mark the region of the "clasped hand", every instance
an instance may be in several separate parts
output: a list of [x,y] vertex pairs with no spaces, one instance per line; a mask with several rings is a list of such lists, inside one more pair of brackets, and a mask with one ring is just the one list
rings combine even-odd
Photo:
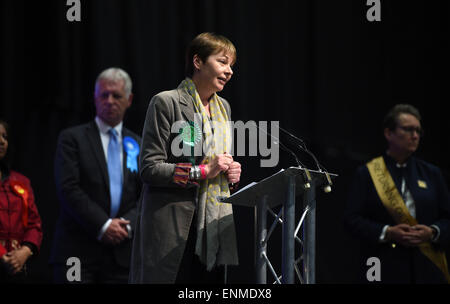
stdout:
[[208,179],[216,177],[220,172],[224,172],[226,175],[229,183],[235,183],[239,182],[240,178],[241,170],[241,166],[239,162],[234,161],[232,155],[226,153],[220,154],[215,156],[210,163],[208,163],[205,167],[206,178]]
[[414,247],[419,245],[422,243],[427,242],[431,240],[433,236],[433,229],[425,225],[419,225],[411,226],[407,224],[397,224],[399,225],[389,227],[386,232],[386,236],[389,241],[393,241],[407,247]]
[[21,271],[22,270],[25,263],[32,254],[31,249],[27,246],[23,246],[19,248],[11,251],[3,255],[1,259],[8,269],[8,270],[11,274],[15,274]]
[[102,238],[102,241],[109,244],[113,245],[117,245],[123,241],[127,238],[128,238],[128,231],[126,227],[130,222],[131,221],[121,219],[119,218],[114,218],[111,222],[104,234]]

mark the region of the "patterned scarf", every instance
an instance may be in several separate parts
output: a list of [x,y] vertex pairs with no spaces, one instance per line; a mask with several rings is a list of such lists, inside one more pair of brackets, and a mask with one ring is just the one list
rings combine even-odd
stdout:
[[[217,198],[219,196],[230,197],[230,192],[226,175],[222,172],[212,179],[201,180],[198,200],[197,219],[197,228],[196,253],[199,257],[201,262],[207,266],[208,272],[216,265],[238,265],[237,245],[232,208],[231,204],[224,203],[220,203]],[[203,148],[204,158],[201,163],[208,164],[217,154],[230,153],[232,141],[231,130],[229,123],[229,119],[225,108],[216,93],[209,99],[210,120],[193,82],[190,78],[186,78],[182,83],[183,87],[193,99],[195,112],[200,116],[204,135]]]

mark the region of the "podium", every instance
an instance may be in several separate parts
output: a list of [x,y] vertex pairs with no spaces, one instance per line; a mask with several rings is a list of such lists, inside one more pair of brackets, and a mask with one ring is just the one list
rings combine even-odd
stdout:
[[[316,203],[316,188],[324,187],[325,192],[331,191],[332,179],[338,175],[321,171],[317,171],[296,167],[290,167],[264,179],[257,183],[251,183],[227,198],[219,198],[219,201],[235,205],[255,208],[256,228],[256,282],[262,284],[267,284],[267,265],[278,284],[294,284],[296,271],[301,283],[315,284],[315,269]],[[267,257],[267,242],[277,223],[282,223],[282,274],[279,278]],[[295,227],[295,197],[303,193],[304,210],[299,223]],[[303,253],[300,259],[295,260],[295,242],[299,242],[303,247]],[[267,214],[269,210],[276,218],[269,231],[267,231]],[[275,215],[271,209],[271,208],[282,205],[279,215]],[[303,259],[303,279],[297,265]],[[303,225],[303,242],[297,235]]]

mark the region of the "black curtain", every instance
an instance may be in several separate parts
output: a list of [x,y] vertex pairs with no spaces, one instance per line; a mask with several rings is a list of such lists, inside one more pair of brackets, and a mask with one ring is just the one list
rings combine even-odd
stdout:
[[[211,31],[225,35],[236,45],[238,57],[232,80],[221,94],[231,102],[233,121],[279,121],[281,126],[302,138],[328,171],[339,174],[332,192],[328,194],[319,193],[317,211],[317,282],[322,283],[350,283],[356,278],[357,242],[348,236],[342,227],[342,214],[350,179],[356,167],[385,150],[381,124],[384,115],[395,103],[404,102],[417,106],[422,113],[425,132],[418,155],[442,168],[446,177],[450,181],[447,113],[443,109],[450,96],[447,89],[449,64],[449,1],[382,1],[381,22],[368,22],[366,1],[285,0],[269,1],[233,0],[229,1],[207,0],[81,0],[81,22],[69,22],[65,16],[69,7],[64,0],[37,1],[3,0],[0,5],[1,27],[1,65],[0,116],[10,122],[12,129],[10,139],[13,168],[30,177],[44,226],[44,237],[41,253],[32,264],[31,271],[35,282],[49,282],[51,278],[47,262],[59,206],[56,198],[53,173],[53,161],[58,133],[64,128],[92,120],[94,116],[93,95],[95,78],[103,69],[113,66],[124,68],[132,77],[134,98],[124,123],[136,133],[141,134],[147,105],[154,94],[176,87],[184,77],[184,53],[188,42],[200,32]],[[230,282],[253,283],[253,210],[235,207],[241,266],[230,268]],[[273,168],[260,168],[257,157],[238,157],[243,166],[242,185],[258,180],[281,169],[296,164],[290,155],[280,151],[280,164]],[[280,239],[274,236],[273,244],[269,246],[269,253],[276,266],[280,265]],[[299,153],[302,162],[314,166],[307,155]]]

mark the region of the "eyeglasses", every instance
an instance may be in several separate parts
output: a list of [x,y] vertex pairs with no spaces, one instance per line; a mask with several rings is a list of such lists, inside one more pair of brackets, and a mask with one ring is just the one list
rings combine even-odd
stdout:
[[424,132],[422,128],[421,127],[405,126],[398,126],[398,128],[399,128],[405,132],[411,134],[409,135],[414,135],[414,131],[415,132],[420,136],[423,136]]

